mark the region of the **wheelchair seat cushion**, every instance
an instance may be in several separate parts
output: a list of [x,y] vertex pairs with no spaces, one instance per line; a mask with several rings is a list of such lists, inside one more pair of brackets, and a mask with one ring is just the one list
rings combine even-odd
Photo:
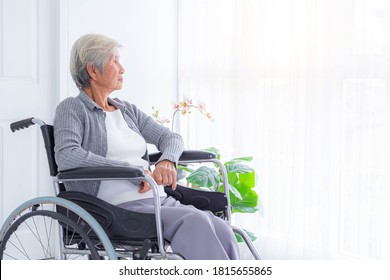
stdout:
[[[82,192],[67,191],[61,192],[58,196],[71,201],[82,207],[93,216],[106,232],[111,241],[129,241],[129,245],[133,241],[137,242],[149,239],[154,241],[157,240],[157,235],[155,215],[151,214],[141,213],[123,209],[108,203],[98,198]],[[58,212],[67,211],[64,209],[57,209]]]

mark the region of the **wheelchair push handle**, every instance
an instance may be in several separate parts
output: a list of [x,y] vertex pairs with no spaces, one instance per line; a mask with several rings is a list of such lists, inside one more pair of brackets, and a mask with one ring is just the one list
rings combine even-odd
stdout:
[[31,118],[26,119],[11,123],[10,126],[11,131],[14,132],[17,130],[28,128],[30,126],[35,124],[44,125],[45,123],[39,119],[33,117]]

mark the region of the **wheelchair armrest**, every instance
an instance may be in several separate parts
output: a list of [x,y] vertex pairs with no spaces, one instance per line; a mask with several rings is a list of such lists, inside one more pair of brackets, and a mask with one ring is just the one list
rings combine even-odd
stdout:
[[220,192],[216,192],[204,191],[190,188],[178,185],[174,191],[170,186],[164,188],[166,194],[172,197],[179,201],[183,204],[187,205],[191,205],[201,210],[207,210],[212,212],[215,214],[218,212],[222,212],[227,210],[227,198],[225,194]]
[[[179,159],[179,163],[182,162],[195,162],[205,160],[214,159],[217,157],[214,153],[206,151],[198,150],[185,150],[187,151],[183,151],[183,152]],[[159,152],[157,153],[153,153],[149,154],[149,158],[150,164],[154,164],[158,161],[162,154],[163,153]]]
[[93,179],[125,179],[145,177],[144,176],[143,170],[137,168],[127,167],[120,167],[104,166],[102,167],[86,167],[80,168],[59,172],[57,176],[58,180],[67,180],[86,179],[84,180]]

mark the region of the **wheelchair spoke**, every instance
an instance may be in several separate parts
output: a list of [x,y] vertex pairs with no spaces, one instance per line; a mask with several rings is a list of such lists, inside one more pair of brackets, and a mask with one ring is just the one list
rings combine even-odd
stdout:
[[34,217],[32,217],[32,219],[34,226],[36,230],[36,232],[27,224],[29,223],[24,222],[24,223],[34,236],[35,238],[38,242],[41,247],[42,251],[42,253],[44,253],[46,259],[47,259],[49,255],[50,257],[50,253],[43,243],[39,233],[39,231],[36,225],[36,223]]
[[[69,218],[59,213],[46,210],[36,210],[35,205],[33,211],[25,213],[25,212],[15,218],[0,244],[0,259],[55,259],[54,250],[52,250],[52,238],[55,234],[53,227],[59,223],[64,227],[58,228],[72,234],[65,237],[68,245],[64,244],[68,251],[63,251],[65,259],[77,259],[86,254],[91,254],[92,259],[98,259],[99,255],[94,247],[93,243],[86,233],[82,229],[81,227]],[[88,251],[78,249],[81,243],[88,247]],[[69,246],[74,246],[74,250]],[[80,243],[78,239],[80,237]]]
[[[81,255],[73,254],[73,257],[71,258],[67,258],[70,260],[75,260],[80,259],[83,257]],[[69,256],[72,256],[70,253]]]
[[[16,236],[18,243],[19,241],[20,247],[14,244],[14,243],[10,241],[9,243],[18,251],[27,258],[30,259],[27,252],[24,247],[22,243],[18,237],[17,238],[17,234]],[[17,259],[13,257],[12,257],[13,259]],[[7,256],[10,256],[11,257],[10,255]]]
[[[67,241],[67,245],[66,243],[65,246],[70,245],[72,244],[75,237],[75,232],[69,229],[69,225],[67,224],[65,229],[64,227],[65,235],[65,240]],[[66,213],[66,217],[70,218],[71,217],[69,208],[68,210],[67,208]],[[70,237],[69,236],[70,231],[72,233]],[[78,220],[81,218],[79,216]],[[77,220],[77,224],[79,224],[79,223]]]
[[[45,230],[46,231],[42,233],[44,234],[45,232],[46,237],[47,245],[43,244],[42,238],[41,238],[39,229],[35,220],[33,216],[32,219],[36,231],[38,236],[38,240],[41,245],[42,249],[42,252],[44,252],[45,256],[46,259],[50,258],[51,255],[52,257],[52,251],[50,245],[51,237],[50,239],[51,233],[51,229],[53,224],[53,220],[51,218],[49,223],[50,225],[50,230],[48,231],[47,227],[46,216],[43,216],[43,222]],[[37,211],[38,208],[43,209],[45,208],[44,205],[40,204],[39,206],[35,205],[31,210],[33,211]],[[54,207],[54,205],[52,205],[52,210]]]
[[[37,226],[37,224],[34,217],[32,217],[33,224],[35,228],[38,238],[38,240],[41,246],[42,250],[45,254],[45,258],[46,258],[51,255],[50,248],[51,247],[46,247],[43,243],[42,239],[40,235],[40,232]],[[45,219],[47,217],[43,217],[43,223],[46,224]],[[51,241],[50,240],[50,239],[47,235],[47,240]]]
[[6,256],[11,259],[14,260],[18,260],[18,259],[6,253],[4,253],[4,256]]
[[[70,238],[69,240],[69,244],[71,244],[74,242],[72,241],[76,239],[76,232],[73,231],[68,228],[66,232],[67,232],[67,236],[70,231],[72,233]],[[67,238],[69,238],[68,236]]]
[[46,220],[46,217],[44,217],[44,221],[45,229],[47,240],[47,247],[49,252],[52,252],[50,243],[51,239],[50,237],[52,233],[53,220],[51,220],[49,224],[50,224],[50,227],[48,231]]

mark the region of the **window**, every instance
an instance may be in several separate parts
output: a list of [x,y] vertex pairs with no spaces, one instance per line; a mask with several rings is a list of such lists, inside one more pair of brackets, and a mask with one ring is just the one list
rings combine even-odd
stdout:
[[239,219],[240,225],[253,231],[260,237],[256,244],[264,258],[277,259],[317,259],[362,258],[385,259],[390,258],[390,152],[390,3],[385,0],[330,1],[326,0],[269,1],[241,0],[179,0],[179,94],[206,102],[216,121],[210,125],[201,115],[193,114],[181,125],[190,148],[218,147],[226,157],[251,155],[255,157],[253,164],[257,172],[258,190],[264,209],[264,214],[251,214]]

